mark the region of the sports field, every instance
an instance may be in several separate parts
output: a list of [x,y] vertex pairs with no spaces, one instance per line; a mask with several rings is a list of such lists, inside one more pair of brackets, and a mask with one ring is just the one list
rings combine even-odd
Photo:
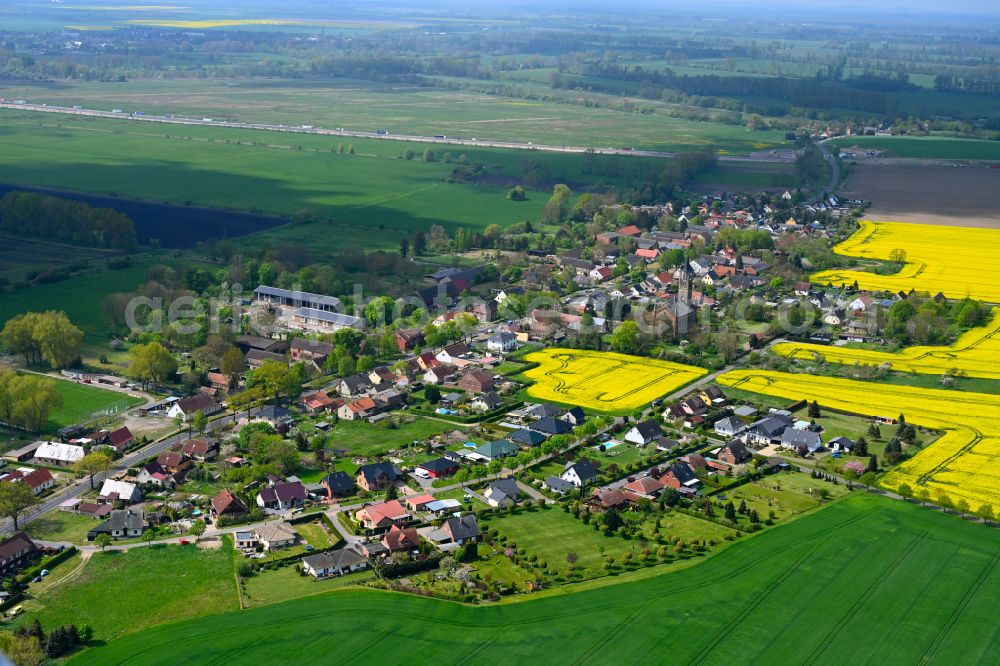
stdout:
[[67,380],[56,380],[56,385],[63,398],[63,405],[50,413],[46,428],[48,432],[54,432],[61,428],[98,417],[105,413],[120,413],[135,405],[144,401],[121,393]]
[[534,381],[527,391],[532,398],[576,405],[592,410],[613,412],[628,411],[644,405],[706,374],[705,369],[670,362],[609,352],[550,348],[526,355],[524,359],[540,365],[525,372],[525,376]]
[[851,285],[856,280],[861,289],[895,291],[916,289],[934,294],[940,291],[948,298],[957,299],[969,297],[993,303],[1000,302],[1000,281],[993,279],[993,268],[1000,263],[1000,229],[988,229],[862,220],[857,232],[834,249],[840,255],[890,261],[895,250],[905,251],[905,264],[900,272],[888,276],[869,272],[841,269],[822,271],[811,276],[811,280],[816,284]]
[[728,548],[695,567],[655,577],[574,592],[572,585],[524,602],[477,608],[424,598],[369,591],[345,591],[153,628],[81,654],[72,664],[210,664],[250,659],[257,663],[336,658],[341,663],[368,663],[388,645],[419,663],[637,663],[651,659],[688,664],[756,663],[841,664],[854,661],[883,664],[980,664],[1000,661],[994,618],[996,596],[1000,590],[1000,532],[884,498],[859,495]]
[[792,358],[810,360],[819,355],[828,363],[851,365],[856,364],[881,366],[885,364],[897,371],[936,375],[943,375],[952,370],[959,370],[964,376],[994,379],[1000,379],[1000,311],[997,312],[987,325],[969,330],[950,346],[916,346],[907,348],[895,353],[845,347],[793,342],[776,343],[771,349],[775,353]]
[[895,490],[905,482],[916,493],[926,490],[932,500],[938,501],[942,493],[954,503],[964,500],[973,511],[986,503],[996,508],[1000,493],[1000,396],[987,394],[890,385],[877,385],[847,379],[759,370],[736,370],[720,376],[717,381],[721,384],[756,393],[796,400],[816,400],[821,406],[865,416],[895,418],[902,414],[908,423],[944,432],[943,436],[895,468],[881,480],[882,485]]

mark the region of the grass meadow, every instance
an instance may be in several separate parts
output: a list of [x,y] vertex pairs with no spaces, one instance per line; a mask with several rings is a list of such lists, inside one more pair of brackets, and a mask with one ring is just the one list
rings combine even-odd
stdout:
[[31,239],[0,234],[0,281],[16,282],[24,278],[29,271],[43,271],[64,268],[68,265],[91,266],[98,266],[117,253],[112,251],[95,248],[80,247],[37,239]]
[[355,421],[339,420],[327,433],[327,447],[346,450],[352,456],[370,457],[384,454],[391,450],[406,447],[416,440],[423,441],[435,435],[451,430],[465,430],[461,427],[445,422],[417,416],[412,422],[400,424],[396,429],[370,424],[365,421]]
[[256,573],[246,580],[244,598],[248,607],[264,605],[314,595],[321,594],[351,586],[360,585],[376,578],[374,571],[368,570],[344,576],[320,581],[310,576],[301,575],[299,567],[295,565],[282,567],[274,570],[266,570]]
[[25,603],[25,621],[40,620],[44,627],[88,624],[93,627],[96,640],[108,640],[152,626],[206,614],[238,609],[233,564],[234,551],[230,548],[200,549],[193,546],[161,545],[94,554],[78,576]]
[[784,526],[740,542],[696,565],[677,572],[630,581],[625,577],[576,593],[571,585],[524,601],[477,608],[424,598],[369,591],[342,591],[235,613],[227,613],[149,629],[79,655],[72,664],[105,664],[133,660],[147,664],[214,663],[248,657],[262,663],[296,657],[324,659],[334,652],[347,662],[365,662],[391,635],[394,647],[427,661],[472,659],[487,664],[550,659],[558,663],[611,661],[629,663],[647,659],[654,649],[677,663],[792,663],[841,664],[850,659],[890,665],[927,661],[945,664],[993,663],[1000,660],[1000,645],[991,631],[995,593],[1000,585],[1000,532],[892,500],[868,495],[852,497]]
[[142,263],[120,270],[99,272],[60,282],[36,286],[11,292],[0,293],[0,322],[19,314],[30,311],[59,310],[65,312],[72,322],[86,333],[88,343],[102,338],[108,327],[101,304],[104,297],[110,293],[131,291],[144,282],[149,264]]
[[[450,232],[463,227],[480,229],[494,223],[504,226],[526,220],[536,220],[548,195],[534,192],[526,202],[507,201],[505,187],[446,183],[455,165],[441,161],[423,162],[419,158],[426,146],[375,140],[345,140],[340,138],[194,126],[180,126],[18,112],[5,115],[5,149],[0,155],[0,182],[58,188],[159,202],[256,211],[289,216],[306,208],[325,222],[301,227],[292,236],[318,250],[356,245],[368,249],[397,246],[399,239],[438,223]],[[439,146],[438,155],[450,152],[456,161],[463,153],[470,162],[484,161],[489,175],[520,175],[525,152]],[[573,181],[581,168],[579,155],[542,155],[553,179]],[[289,241],[289,230],[281,228],[254,237],[263,242]],[[340,143],[354,146],[355,155],[334,153]],[[402,160],[405,149],[413,147],[418,159]],[[364,239],[351,232],[364,229]]]
[[567,556],[576,555],[575,567],[583,571],[585,577],[589,578],[604,575],[601,567],[607,554],[617,559],[628,550],[637,561],[640,557],[640,541],[628,541],[615,537],[606,537],[599,531],[557,508],[550,508],[531,511],[523,511],[518,514],[492,518],[483,522],[485,526],[496,529],[502,534],[551,567],[565,569],[568,563]]
[[[93,83],[66,81],[4,85],[6,96],[57,105],[81,105],[87,108],[141,110],[148,114],[171,114],[249,122],[281,123],[292,126],[304,124],[364,131],[383,129],[396,133],[428,136],[443,135],[496,140],[605,147],[632,147],[657,150],[692,150],[711,145],[727,153],[740,154],[787,145],[780,131],[751,132],[742,127],[546,101],[507,99],[473,92],[353,80],[253,79],[166,79],[133,80],[120,83]],[[608,97],[593,91],[589,96],[599,98]],[[541,84],[547,94],[559,94]]]

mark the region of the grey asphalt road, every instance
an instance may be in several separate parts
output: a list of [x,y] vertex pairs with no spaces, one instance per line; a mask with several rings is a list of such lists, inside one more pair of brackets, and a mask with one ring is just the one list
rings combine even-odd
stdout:
[[820,142],[815,144],[822,154],[824,159],[830,167],[831,173],[831,177],[828,185],[809,201],[812,203],[818,203],[823,196],[824,190],[828,195],[833,193],[840,180],[840,166],[835,156],[829,151],[824,143]]
[[[115,462],[115,467],[107,472],[94,475],[94,486],[98,488],[103,481],[111,475],[126,468],[144,459],[156,456],[175,445],[188,439],[189,434],[185,431],[127,454]],[[46,498],[19,518],[19,528],[47,513],[57,509],[62,502],[79,497],[90,491],[89,476],[62,488]],[[232,414],[212,421],[208,424],[208,430],[212,431],[232,422]],[[8,517],[0,521],[0,536],[14,531],[13,521]]]

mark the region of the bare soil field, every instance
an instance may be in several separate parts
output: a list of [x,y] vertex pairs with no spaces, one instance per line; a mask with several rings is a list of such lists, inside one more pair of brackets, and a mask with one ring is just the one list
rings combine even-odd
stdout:
[[1000,169],[971,166],[947,166],[937,163],[932,165],[860,164],[854,167],[842,191],[843,196],[871,201],[872,205],[866,214],[867,219],[944,225],[990,228],[1000,228]]

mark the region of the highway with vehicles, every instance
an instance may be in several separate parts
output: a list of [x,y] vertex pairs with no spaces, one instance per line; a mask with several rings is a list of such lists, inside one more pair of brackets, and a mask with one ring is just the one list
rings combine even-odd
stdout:
[[[226,127],[230,128],[354,138],[474,147],[480,147],[567,153],[586,153],[640,157],[667,158],[675,157],[676,153],[669,151],[654,151],[629,148],[591,147],[543,144],[531,142],[515,142],[456,137],[445,135],[423,136],[390,133],[386,130],[364,131],[349,130],[345,128],[323,128],[310,125],[300,125],[288,126],[280,124],[252,123],[218,120],[206,117],[194,118],[170,114],[156,115],[138,111],[128,112],[119,108],[109,111],[86,109],[80,106],[66,107],[32,103],[25,100],[15,100],[1,99],[0,109],[7,109],[147,122],[197,126]],[[719,162],[748,163],[794,163],[794,156],[777,154],[773,156],[719,156]]]

